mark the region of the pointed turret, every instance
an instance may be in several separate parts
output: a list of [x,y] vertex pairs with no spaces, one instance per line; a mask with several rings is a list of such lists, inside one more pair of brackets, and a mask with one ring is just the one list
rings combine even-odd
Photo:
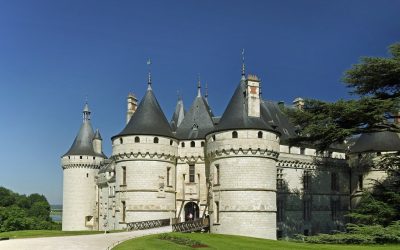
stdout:
[[198,83],[198,91],[197,96],[194,101],[190,109],[186,114],[182,122],[178,128],[177,127],[176,134],[177,138],[182,139],[205,139],[205,135],[214,129],[214,125],[212,119],[213,115],[211,112],[206,100],[201,96],[200,86],[200,80]]
[[175,111],[173,115],[170,123],[172,128],[172,131],[176,131],[176,130],[180,125],[184,118],[185,114],[184,106],[183,101],[181,96],[178,96],[178,101],[176,105]]
[[68,151],[64,156],[77,155],[81,155],[96,156],[105,157],[104,154],[100,153],[96,153],[96,152],[93,145],[94,133],[92,126],[90,122],[90,115],[91,113],[87,102],[85,105],[83,109],[83,122],[77,135],[72,145]]
[[174,136],[168,121],[165,116],[155,96],[151,87],[150,81],[148,84],[148,88],[145,95],[142,99],[136,111],[133,115],[129,122],[123,130],[117,135],[112,138],[128,135],[157,135],[162,136],[169,137],[173,138]]
[[102,139],[99,129],[96,129],[96,130],[93,140],[93,145],[95,153],[99,154],[104,155],[102,151]]

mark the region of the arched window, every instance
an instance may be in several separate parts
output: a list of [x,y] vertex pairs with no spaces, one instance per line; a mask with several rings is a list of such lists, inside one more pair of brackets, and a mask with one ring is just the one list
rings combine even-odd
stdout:
[[263,134],[260,130],[258,133],[258,138],[263,138]]
[[232,138],[238,138],[238,135],[237,131],[233,131],[232,134]]
[[119,140],[121,145],[122,143],[123,145],[123,139],[121,138]]
[[155,143],[159,143],[159,138],[158,137],[154,137],[153,143],[154,142]]
[[185,148],[185,143],[183,141],[181,144],[182,149],[184,146]]
[[191,141],[190,145],[191,147],[195,147],[195,142],[193,141]]
[[134,139],[135,143],[139,143],[140,142],[140,138],[139,137],[135,137],[135,141]]
[[216,136],[214,134],[212,137],[213,142],[214,141],[216,141]]
[[204,141],[201,142],[201,147],[204,147]]

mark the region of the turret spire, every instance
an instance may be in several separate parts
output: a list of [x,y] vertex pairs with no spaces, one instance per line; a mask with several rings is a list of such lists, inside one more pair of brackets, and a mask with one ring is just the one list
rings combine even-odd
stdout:
[[197,86],[198,92],[197,93],[197,97],[201,97],[201,85],[200,74],[198,74],[198,82]]
[[152,89],[151,88],[152,81],[151,80],[151,60],[150,57],[147,61],[148,69],[148,90]]
[[88,104],[87,100],[86,100],[83,110],[83,122],[86,122],[90,120],[90,114],[91,114]]
[[242,49],[242,71],[241,75],[242,75],[241,79],[244,80],[245,80],[245,51],[246,50]]

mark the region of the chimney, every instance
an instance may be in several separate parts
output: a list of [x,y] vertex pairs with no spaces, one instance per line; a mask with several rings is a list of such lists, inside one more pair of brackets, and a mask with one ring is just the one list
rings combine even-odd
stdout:
[[253,117],[260,117],[260,81],[256,75],[248,75],[247,79],[246,80],[246,92],[247,110],[248,116]]
[[135,94],[129,93],[127,99],[127,117],[126,124],[128,124],[130,120],[137,108],[137,98],[133,95]]

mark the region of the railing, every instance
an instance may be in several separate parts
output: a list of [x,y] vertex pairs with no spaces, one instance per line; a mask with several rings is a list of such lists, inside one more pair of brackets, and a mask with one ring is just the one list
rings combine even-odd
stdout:
[[170,225],[170,219],[162,219],[160,220],[153,220],[134,222],[126,223],[127,227],[127,231],[137,230],[141,230],[155,228],[159,227],[166,226]]
[[180,223],[174,224],[172,226],[173,232],[191,232],[204,230],[208,231],[209,226],[209,222],[208,218],[199,218],[201,219],[192,220]]

